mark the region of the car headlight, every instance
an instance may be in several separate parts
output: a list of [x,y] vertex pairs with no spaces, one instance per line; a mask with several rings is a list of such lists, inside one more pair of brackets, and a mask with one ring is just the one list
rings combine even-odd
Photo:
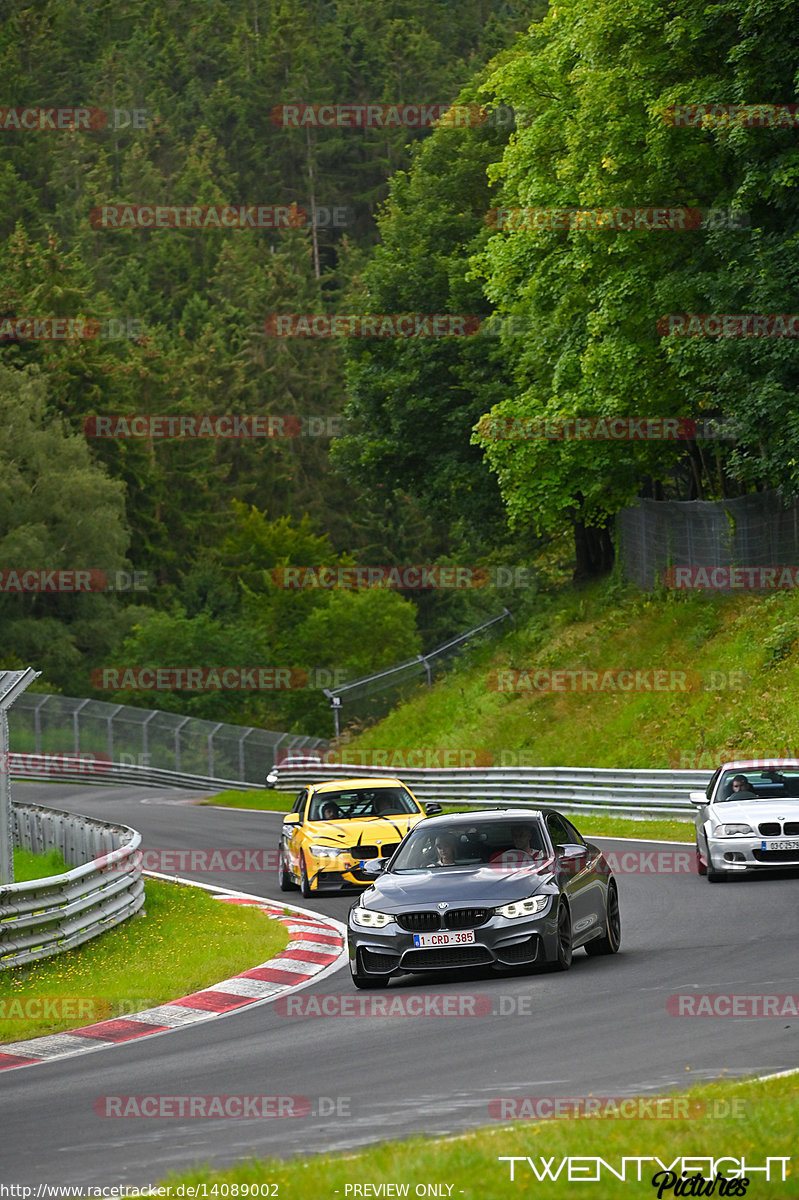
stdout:
[[541,912],[546,908],[550,900],[548,894],[529,898],[501,906],[496,909],[497,913],[509,919],[531,916]]
[[309,845],[309,851],[314,857],[321,858],[336,858],[340,856],[349,856],[349,852],[348,848],[342,848],[330,846],[325,846]]
[[753,836],[754,832],[750,825],[742,823],[713,825],[711,831],[714,836],[719,836],[723,837],[732,836]]
[[392,922],[394,916],[382,912],[357,906],[353,908],[351,914],[353,923],[364,927],[381,928]]

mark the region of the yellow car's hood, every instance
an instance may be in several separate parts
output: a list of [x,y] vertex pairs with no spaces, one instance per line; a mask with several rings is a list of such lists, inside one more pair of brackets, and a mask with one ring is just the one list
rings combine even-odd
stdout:
[[397,843],[416,824],[425,817],[422,813],[344,820],[330,820],[310,822],[304,827],[309,840],[321,845],[345,846],[355,848],[360,844],[372,846],[387,843]]

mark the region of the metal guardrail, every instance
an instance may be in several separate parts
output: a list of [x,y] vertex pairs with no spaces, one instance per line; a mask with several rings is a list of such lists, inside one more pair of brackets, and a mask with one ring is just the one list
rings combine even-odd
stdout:
[[264,777],[251,781],[195,775],[167,769],[123,763],[116,763],[91,756],[17,754],[9,755],[9,770],[12,777],[19,780],[56,781],[68,783],[117,784],[130,784],[149,787],[180,788],[213,792],[228,789],[244,790],[264,787]]
[[511,802],[551,804],[567,812],[596,809],[621,815],[663,816],[681,816],[695,811],[688,797],[689,790],[705,789],[712,775],[711,771],[654,769],[640,770],[558,767],[421,769],[409,770],[347,764],[330,764],[304,757],[281,764],[272,775],[276,790],[293,791],[318,781],[360,777],[395,776],[401,778],[421,801],[473,804]]
[[31,962],[67,950],[106,931],[137,912],[144,903],[141,855],[137,854],[142,835],[130,828],[31,804],[12,804],[16,844],[39,854],[57,848],[74,868],[65,873],[27,882],[0,886],[0,969]]

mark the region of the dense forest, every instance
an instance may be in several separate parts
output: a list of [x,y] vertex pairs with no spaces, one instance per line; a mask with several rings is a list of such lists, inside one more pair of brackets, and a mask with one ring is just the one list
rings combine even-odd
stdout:
[[[637,496],[716,499],[766,487],[797,491],[796,333],[780,337],[772,317],[797,311],[798,42],[793,6],[779,0],[740,0],[710,7],[640,0],[626,5],[570,0],[548,10],[542,0],[398,0],[394,3],[177,0],[11,2],[2,4],[0,132],[0,618],[2,666],[36,665],[45,689],[326,735],[328,708],[320,692],[98,689],[103,667],[257,667],[328,670],[349,679],[411,655],[501,609],[509,598],[496,589],[283,589],[274,571],[287,565],[532,564],[560,555],[581,577],[611,566],[613,515]],[[290,314],[447,314],[465,318],[469,336],[279,336]],[[587,440],[527,435],[531,422],[686,418],[676,439]],[[712,336],[679,314],[770,314],[769,336]],[[88,592],[29,590],[15,581],[27,569],[92,571],[107,582]],[[162,418],[240,418],[238,436],[164,436]]]

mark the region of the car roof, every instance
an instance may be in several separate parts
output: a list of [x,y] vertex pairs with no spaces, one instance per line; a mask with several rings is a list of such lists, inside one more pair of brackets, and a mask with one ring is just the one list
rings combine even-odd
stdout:
[[761,770],[765,768],[782,767],[799,768],[799,758],[762,758],[760,759],[753,759],[737,760],[722,764],[719,771],[740,770]]
[[498,809],[481,809],[474,811],[442,814],[427,817],[423,824],[425,829],[432,827],[445,827],[452,824],[459,824],[465,819],[481,824],[501,820],[513,819],[526,820],[539,818],[558,811],[548,807],[525,808],[509,807]]
[[406,790],[404,785],[399,779],[391,777],[360,777],[353,779],[338,779],[316,783],[309,785],[309,791],[320,792],[362,789],[388,787],[401,787]]

